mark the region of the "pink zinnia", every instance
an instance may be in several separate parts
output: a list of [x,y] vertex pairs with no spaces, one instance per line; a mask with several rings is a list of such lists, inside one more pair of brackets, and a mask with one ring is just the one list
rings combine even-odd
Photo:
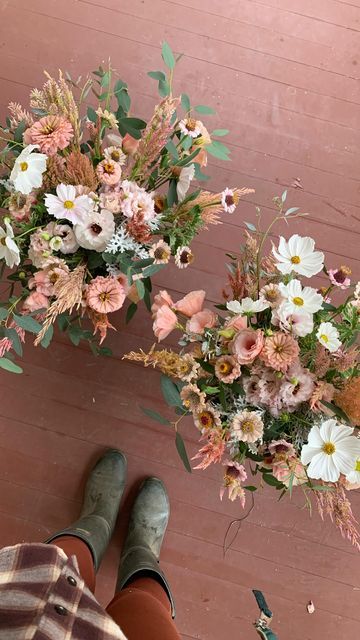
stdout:
[[122,171],[119,164],[109,159],[105,159],[98,164],[96,170],[97,175],[102,184],[113,186],[118,184],[120,180]]
[[231,384],[235,380],[241,375],[241,371],[240,366],[233,356],[227,355],[223,355],[218,358],[215,363],[215,374],[218,379],[222,382],[226,384]]
[[104,314],[116,311],[122,307],[126,296],[124,289],[120,283],[116,278],[112,277],[97,276],[90,283],[87,288],[86,295],[87,304],[91,309]]
[[235,440],[245,442],[255,442],[262,437],[264,429],[264,425],[262,420],[258,414],[254,411],[243,410],[235,415],[231,424],[231,434]]
[[28,129],[24,132],[23,139],[26,144],[34,144],[39,145],[40,151],[49,156],[54,156],[58,150],[63,150],[68,146],[74,135],[72,124],[62,116],[54,115],[50,115],[42,118],[36,122]]
[[177,322],[177,315],[166,305],[162,305],[154,315],[153,330],[155,335],[159,341],[163,340],[175,329]]
[[299,352],[299,346],[295,339],[291,335],[279,332],[267,337],[260,355],[261,360],[268,366],[275,370],[285,372],[292,363],[297,359]]
[[264,341],[262,330],[244,329],[237,334],[231,343],[231,350],[234,356],[240,364],[249,364],[253,362],[255,358],[259,355],[263,347]]

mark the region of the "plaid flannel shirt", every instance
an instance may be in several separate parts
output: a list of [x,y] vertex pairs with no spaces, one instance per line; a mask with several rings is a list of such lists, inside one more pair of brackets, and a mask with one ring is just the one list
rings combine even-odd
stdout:
[[36,544],[20,544],[0,550],[0,640],[127,640],[118,626],[99,604],[87,587],[79,574],[77,562],[75,557],[68,558],[64,552],[54,545]]

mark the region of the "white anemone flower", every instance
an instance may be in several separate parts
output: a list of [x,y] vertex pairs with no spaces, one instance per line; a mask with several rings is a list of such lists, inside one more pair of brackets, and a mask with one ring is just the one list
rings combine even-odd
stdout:
[[308,443],[303,446],[301,454],[301,462],[305,465],[309,465],[307,468],[307,473],[310,478],[323,480],[325,482],[337,482],[341,474],[347,475],[351,473],[355,466],[355,462],[360,456],[360,440],[353,435],[353,428],[339,423],[334,419],[328,419],[319,426],[314,425],[311,430],[308,437]]
[[270,307],[270,303],[263,298],[255,301],[248,297],[241,299],[241,302],[234,300],[226,303],[227,309],[232,312],[238,314],[257,313],[262,311]]
[[303,337],[313,332],[314,327],[314,323],[312,314],[304,313],[298,313],[287,315],[281,307],[278,309],[273,310],[271,323],[279,327],[283,330],[299,337]]
[[74,224],[80,223],[81,221],[85,220],[86,216],[92,212],[94,208],[94,201],[87,195],[77,195],[76,188],[72,185],[59,184],[56,189],[56,196],[52,194],[45,194],[44,202],[49,214],[58,219],[66,219],[70,221]]
[[38,145],[27,145],[16,159],[10,175],[10,180],[14,185],[15,189],[22,194],[27,195],[34,189],[41,188],[43,179],[42,174],[46,171],[47,155],[40,153],[33,153],[33,150],[39,148]]
[[327,349],[332,353],[337,351],[340,347],[342,343],[339,339],[339,333],[335,326],[330,322],[322,322],[319,327],[316,335],[320,343]]
[[280,237],[278,249],[273,248],[273,254],[277,261],[276,268],[283,274],[288,274],[293,271],[303,276],[311,277],[317,274],[323,269],[324,263],[324,254],[320,251],[314,251],[315,241],[309,237],[302,237],[296,234],[286,241],[284,237]]
[[115,231],[115,225],[113,213],[103,208],[100,213],[93,211],[85,220],[74,226],[74,231],[77,242],[82,247],[89,250],[94,250],[98,252],[106,251],[105,250]]
[[323,298],[313,287],[306,287],[302,288],[301,282],[296,279],[290,281],[287,286],[283,283],[279,283],[279,289],[285,300],[280,307],[281,311],[284,315],[303,314],[301,313],[313,314],[322,308]]
[[182,168],[178,180],[176,189],[179,202],[183,201],[189,189],[191,181],[193,180],[195,173],[195,164],[190,165]]
[[4,259],[8,267],[12,268],[20,263],[20,254],[19,249],[14,240],[14,233],[9,220],[5,217],[4,222],[6,230],[0,227],[0,259]]
[[346,480],[352,485],[356,484],[356,485],[360,484],[360,458],[357,458],[355,462],[352,471],[346,475]]

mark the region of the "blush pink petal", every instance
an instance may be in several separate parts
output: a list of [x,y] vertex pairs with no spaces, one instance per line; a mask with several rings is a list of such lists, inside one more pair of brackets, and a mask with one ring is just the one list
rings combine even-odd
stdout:
[[177,311],[190,318],[195,314],[201,311],[203,306],[206,294],[205,290],[197,290],[189,293],[176,303],[175,307]]
[[244,329],[237,334],[231,343],[231,350],[234,356],[240,364],[249,364],[253,362],[256,357],[260,354],[264,344],[264,337],[263,333],[260,329],[256,330],[250,329]]
[[237,315],[226,321],[225,326],[227,328],[233,328],[237,330],[238,331],[240,331],[247,328],[247,317],[245,316]]
[[173,331],[176,326],[177,322],[177,315],[166,305],[162,305],[157,311],[154,317],[153,328],[154,333],[158,340],[159,341],[163,340]]
[[204,309],[204,310],[194,314],[187,322],[186,328],[189,333],[203,334],[206,327],[207,328],[211,328],[215,326],[217,321],[217,315],[212,311],[208,309]]
[[154,296],[154,300],[152,305],[151,310],[153,317],[162,306],[174,307],[174,303],[166,290],[161,290],[159,293]]
[[25,300],[22,309],[23,313],[30,313],[36,311],[40,309],[48,308],[49,304],[48,298],[43,294],[34,290]]

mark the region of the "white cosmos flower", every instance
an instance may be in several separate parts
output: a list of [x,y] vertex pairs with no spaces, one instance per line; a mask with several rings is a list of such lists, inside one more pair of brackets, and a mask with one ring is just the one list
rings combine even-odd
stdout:
[[11,268],[15,265],[18,265],[20,262],[20,254],[19,249],[14,240],[14,233],[12,228],[7,218],[5,218],[4,222],[6,230],[0,227],[0,259],[5,259],[6,265]]
[[56,189],[56,196],[52,194],[45,194],[45,198],[44,203],[48,210],[49,214],[58,219],[66,219],[75,224],[79,223],[86,218],[87,214],[92,213],[94,206],[94,201],[87,195],[76,195],[76,188],[72,185],[59,184]]
[[319,327],[316,335],[320,343],[327,349],[332,353],[338,350],[342,344],[339,338],[339,333],[335,326],[330,322],[322,322]]
[[103,208],[100,213],[94,211],[90,214],[88,216],[85,221],[79,223],[74,226],[74,231],[77,242],[83,248],[100,252],[105,251],[106,248],[115,231],[115,225],[113,213]]
[[10,180],[14,185],[16,190],[25,195],[28,195],[34,189],[40,188],[42,184],[42,174],[46,171],[47,155],[40,153],[32,153],[34,149],[39,148],[38,145],[27,145],[16,159],[10,175]]
[[180,203],[185,197],[190,187],[190,183],[193,179],[195,174],[195,164],[190,165],[182,168],[179,177],[177,184],[177,195]]
[[354,469],[356,460],[360,457],[360,440],[353,435],[353,428],[340,424],[334,419],[330,419],[323,422],[320,426],[314,425],[311,430],[308,437],[308,443],[303,446],[301,454],[301,462],[305,465],[309,465],[307,468],[307,473],[310,478],[320,479],[326,482],[337,482],[341,473],[346,475],[351,473]]
[[313,314],[322,308],[323,298],[313,287],[306,287],[302,288],[301,282],[296,279],[290,281],[286,286],[283,282],[279,284],[279,289],[285,300],[280,307],[281,313],[288,315],[307,313],[308,314]]
[[257,313],[262,311],[270,307],[270,303],[264,299],[260,299],[255,301],[248,297],[241,299],[241,302],[233,300],[234,301],[227,302],[227,309],[232,312],[238,314]]
[[360,482],[360,458],[357,458],[354,464],[353,469],[351,472],[346,475],[346,480],[351,484],[359,484]]
[[273,253],[278,262],[276,266],[282,274],[288,274],[293,271],[301,275],[308,277],[312,277],[321,271],[324,265],[324,254],[320,251],[314,251],[315,241],[309,237],[302,237],[296,234],[287,241],[282,237],[280,237],[278,249],[273,248]]

